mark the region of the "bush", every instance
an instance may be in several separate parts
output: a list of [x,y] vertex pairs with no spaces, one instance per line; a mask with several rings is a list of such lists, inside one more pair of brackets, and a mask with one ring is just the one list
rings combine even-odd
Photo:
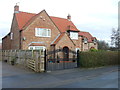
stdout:
[[91,52],[81,52],[80,55],[80,63],[81,67],[85,67],[89,68],[92,67],[97,67],[109,65],[118,65],[118,52],[116,51],[101,51],[93,52],[89,51]]
[[93,48],[91,48],[90,51],[95,51],[93,52],[98,51],[97,49]]

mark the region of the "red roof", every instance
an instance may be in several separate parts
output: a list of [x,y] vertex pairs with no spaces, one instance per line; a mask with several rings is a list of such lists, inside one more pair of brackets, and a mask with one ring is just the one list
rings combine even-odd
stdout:
[[80,31],[79,34],[79,35],[87,38],[88,40],[88,42],[93,42],[91,41],[95,39],[93,38],[97,39],[96,38],[92,36],[89,32],[84,32]]
[[[61,32],[65,32],[66,30],[79,31],[76,27],[72,22],[73,21],[69,21],[68,19],[61,18],[50,16],[50,17],[55,24],[59,29]],[[15,14],[18,24],[20,30],[26,25],[28,25],[31,21],[32,23],[32,19],[39,14],[36,14],[24,12],[18,11],[20,12]]]
[[54,45],[56,44],[60,41],[58,40],[62,40],[61,39],[64,35],[66,33],[61,33],[57,39],[56,37],[56,40],[51,44]]
[[18,24],[19,29],[21,30],[26,23],[34,16],[36,15],[36,14],[24,12],[18,11],[20,12],[15,14]]
[[76,27],[72,22],[73,21],[70,21],[67,19],[56,17],[50,16],[53,21],[60,30],[61,32],[65,32],[66,30],[79,31]]

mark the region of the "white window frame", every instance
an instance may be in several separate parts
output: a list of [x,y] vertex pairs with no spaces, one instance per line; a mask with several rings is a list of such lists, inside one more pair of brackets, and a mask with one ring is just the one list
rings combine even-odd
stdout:
[[[41,50],[45,51],[46,47],[44,46],[29,46],[28,49],[31,50]],[[37,48],[42,48],[40,49],[35,49]],[[34,49],[29,49],[32,48]]]
[[11,32],[10,37],[11,41],[13,38],[13,33]]
[[87,38],[84,38],[84,43],[87,44],[88,42]]
[[[51,29],[41,28],[35,28],[35,36],[40,37],[51,37]],[[41,31],[44,30],[48,30],[46,32],[48,33],[43,32],[39,32]],[[45,33],[46,35],[41,34],[41,33]]]
[[70,37],[71,39],[75,39],[78,40],[78,32],[70,32]]

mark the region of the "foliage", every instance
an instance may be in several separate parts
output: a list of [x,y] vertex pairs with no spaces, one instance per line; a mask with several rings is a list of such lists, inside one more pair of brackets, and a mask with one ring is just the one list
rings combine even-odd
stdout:
[[98,40],[98,49],[101,50],[108,50],[109,48],[108,42],[107,44],[105,41],[100,40],[99,42]]
[[87,67],[88,68],[93,67],[97,67],[109,65],[117,65],[118,63],[118,52],[116,51],[99,51],[95,52],[81,52],[80,55],[80,66],[83,67]]
[[113,27],[112,31],[111,40],[111,45],[115,45],[116,48],[119,48],[120,46],[120,29],[115,30]]
[[99,51],[97,49],[93,48],[90,49],[91,52],[94,52]]

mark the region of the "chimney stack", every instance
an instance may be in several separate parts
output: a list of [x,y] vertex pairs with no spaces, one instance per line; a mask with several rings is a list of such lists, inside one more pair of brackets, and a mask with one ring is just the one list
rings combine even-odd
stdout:
[[71,16],[72,15],[68,14],[67,18],[70,22],[71,20]]
[[16,4],[14,7],[14,13],[19,13],[19,6]]

